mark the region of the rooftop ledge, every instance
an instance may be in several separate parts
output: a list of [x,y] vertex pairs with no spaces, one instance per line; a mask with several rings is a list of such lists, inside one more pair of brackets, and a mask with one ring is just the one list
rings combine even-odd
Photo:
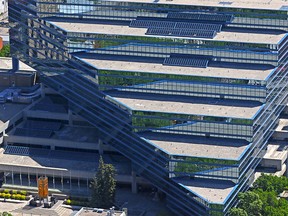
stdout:
[[90,58],[79,58],[83,61],[91,65],[100,70],[123,71],[127,71],[148,73],[163,74],[178,75],[195,76],[212,77],[216,77],[236,79],[264,80],[272,73],[272,69],[266,68],[268,69],[242,69],[238,68],[212,67],[208,66],[207,68],[183,67],[179,66],[169,66],[155,63],[147,62],[119,61],[116,56],[115,59],[106,60],[101,58],[102,59]]
[[198,195],[201,198],[205,200],[210,203],[219,204],[224,204],[227,199],[229,196],[237,186],[233,182],[229,181],[212,179],[199,179],[179,178],[174,178],[173,180],[184,187],[189,190],[193,193]]
[[[147,30],[146,28],[133,28],[128,26],[120,25],[103,24],[103,23],[99,24],[95,23],[80,23],[62,22],[50,21],[50,23],[68,32],[83,33],[90,33],[110,35],[136,36],[154,37],[161,38],[161,37],[166,38],[182,38],[188,39],[190,38],[186,37],[160,36],[159,35],[153,36],[145,34]],[[269,34],[253,33],[231,32],[227,32],[223,31],[218,33],[213,39],[207,39],[199,38],[199,40],[225,41],[230,42],[254,43],[258,44],[259,42],[262,44],[276,44],[281,41],[282,38],[286,35],[285,33],[279,34]],[[196,38],[191,38],[192,39]]]
[[[282,7],[288,4],[286,0],[260,0],[262,1],[254,0],[230,0],[226,1],[216,0],[195,0],[191,1],[187,0],[161,0],[157,1],[157,3],[153,0],[123,0],[123,2],[133,2],[157,4],[167,4],[186,5],[215,7],[219,7],[240,8],[260,9],[275,10],[285,10],[285,8],[283,9]],[[111,0],[114,1],[116,0]]]
[[245,141],[246,140],[215,138],[211,137],[207,138],[206,137],[185,135],[167,134],[147,132],[143,132],[138,134],[156,147],[172,155],[192,157],[198,157],[218,159],[235,160],[239,160],[243,154],[249,147],[249,142]]
[[206,99],[200,99],[189,97],[177,97],[177,98],[169,96],[159,95],[149,95],[145,94],[129,93],[125,92],[123,93],[111,93],[110,95],[112,102],[118,103],[119,105],[123,105],[129,109],[135,111],[159,112],[164,113],[170,113],[191,115],[208,116],[214,116],[218,117],[252,119],[262,107],[261,103],[253,102],[247,102],[245,103],[237,101],[205,98]]

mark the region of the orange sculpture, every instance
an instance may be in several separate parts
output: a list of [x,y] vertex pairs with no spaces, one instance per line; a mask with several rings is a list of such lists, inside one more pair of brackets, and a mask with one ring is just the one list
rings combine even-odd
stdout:
[[0,36],[0,51],[3,47],[3,40]]
[[43,176],[39,178],[38,181],[38,194],[39,198],[42,198],[43,199],[48,197],[48,178]]

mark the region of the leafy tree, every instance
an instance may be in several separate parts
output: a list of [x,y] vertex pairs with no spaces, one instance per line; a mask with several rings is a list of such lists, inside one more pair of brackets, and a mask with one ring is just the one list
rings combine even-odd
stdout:
[[243,209],[239,208],[232,208],[229,212],[229,216],[248,216],[247,212]]
[[278,200],[275,192],[273,191],[264,191],[261,189],[256,189],[258,190],[254,190],[252,191],[256,193],[260,196],[259,197],[263,203],[264,205],[268,205],[272,207],[277,207],[278,205]]
[[243,211],[252,216],[257,216],[261,215],[266,216],[287,216],[288,208],[288,201],[285,199],[280,199],[276,196],[285,189],[288,185],[288,179],[285,177],[279,177],[270,175],[266,175],[262,174],[255,182],[253,187],[250,191],[243,193],[239,193],[239,198],[240,202],[239,203],[238,208],[232,208],[228,215],[237,216],[243,215]]
[[257,189],[261,189],[264,191],[274,191],[278,194],[282,192],[287,186],[288,188],[288,178],[284,177],[285,176],[280,177],[269,175],[261,174],[261,176],[257,179],[253,185],[253,188]]
[[263,215],[268,216],[285,216],[288,214],[284,212],[283,213],[281,209],[279,212],[279,209],[271,206],[265,206],[263,210]]
[[7,212],[3,212],[2,214],[0,211],[0,216],[12,216],[12,214]]
[[115,198],[116,185],[115,174],[115,169],[112,164],[105,164],[102,158],[100,156],[98,168],[96,175],[92,181],[91,184],[92,194],[90,206],[95,207],[109,208],[113,205]]
[[249,191],[245,193],[239,193],[239,201],[240,199],[239,208],[240,208],[244,210],[250,214],[248,215],[255,216],[260,216],[261,214],[263,203],[260,199],[259,195],[257,193],[250,191]]
[[10,45],[4,45],[2,49],[0,51],[0,57],[9,57],[10,55]]

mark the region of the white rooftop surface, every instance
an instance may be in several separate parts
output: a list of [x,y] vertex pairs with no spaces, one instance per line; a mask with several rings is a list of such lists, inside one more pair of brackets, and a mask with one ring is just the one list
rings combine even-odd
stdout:
[[[106,210],[102,209],[104,211],[102,211],[97,212],[95,211],[91,208],[91,210],[87,210],[87,209],[86,207],[84,211],[84,207],[75,215],[80,216],[106,216],[111,214],[107,213],[110,211],[106,209],[104,209]],[[123,212],[121,211],[117,211],[115,210],[113,214],[113,216],[124,216]]]
[[189,141],[180,138],[176,141],[168,141],[164,140],[148,139],[153,143],[160,148],[171,154],[176,155],[182,155],[189,156],[210,158],[217,159],[228,159],[237,160],[241,155],[247,147],[248,145],[243,143],[242,145],[238,143],[233,145],[233,142],[229,143],[224,141],[216,141],[212,139],[204,140],[208,138],[201,139],[202,141],[194,142],[192,137]]
[[70,158],[62,158],[64,159],[39,156],[28,156],[20,155],[4,154],[4,149],[0,149],[0,165],[3,164],[18,166],[32,167],[39,168],[61,169],[70,170],[91,171],[95,171],[97,167],[97,166],[96,162],[74,160]]
[[[0,69],[2,69],[7,70],[12,69],[12,58],[8,57],[0,57]],[[27,65],[20,61],[19,62],[19,70],[28,71],[35,71],[35,70]]]
[[145,111],[151,112],[174,113],[192,115],[214,116],[218,116],[232,118],[239,118],[252,119],[253,117],[261,107],[260,105],[251,107],[245,106],[238,106],[230,104],[220,105],[214,100],[214,104],[208,104],[209,100],[201,102],[194,102],[193,100],[184,102],[180,101],[172,101],[152,99],[143,99],[133,98],[132,94],[130,98],[118,97],[112,97],[117,101],[123,104],[132,110]]
[[288,128],[287,125],[288,127],[288,119],[280,118],[279,121],[277,128],[276,127],[275,131],[281,131],[286,132]]
[[[116,25],[99,24],[83,23],[59,22],[49,22],[54,25],[59,27],[69,32],[81,32],[102,34],[115,35],[143,36],[151,37],[155,37],[176,38],[169,36],[162,36],[156,35],[158,36],[145,35],[147,28],[132,28],[128,26]],[[225,41],[234,42],[262,43],[275,44],[279,42],[286,34],[277,34],[279,35],[271,34],[261,34],[251,33],[229,32],[220,32],[212,39],[206,39],[201,38],[201,40]],[[186,38],[188,37],[183,37]]]
[[231,182],[227,181],[221,181],[205,179],[185,180],[187,179],[175,179],[176,182],[181,184],[185,186],[188,189],[196,193],[207,200],[213,203],[223,203],[232,191],[235,185]]
[[141,62],[134,62],[111,60],[94,59],[80,58],[84,61],[94,66],[100,70],[106,70],[125,71],[142,72],[164,74],[183,75],[213,77],[218,77],[240,79],[246,79],[265,80],[272,71],[272,69],[254,70],[244,69],[212,67],[202,68],[185,67],[177,66],[169,66],[155,63]]
[[280,145],[274,144],[268,144],[267,147],[267,151],[263,158],[267,159],[271,159],[286,160],[287,156],[287,150],[279,150],[277,149],[281,146]]
[[[174,0],[170,1],[164,0],[161,0],[157,1],[157,4],[173,4],[188,5],[203,6],[222,7],[243,8],[265,9],[271,10],[269,9],[277,10],[281,8],[283,6],[288,5],[287,0],[235,0],[230,0],[226,1],[220,0],[195,0],[191,1],[187,0]],[[155,0],[125,0],[122,2],[131,2],[150,3],[154,3],[155,5]],[[224,3],[227,2],[226,4]]]

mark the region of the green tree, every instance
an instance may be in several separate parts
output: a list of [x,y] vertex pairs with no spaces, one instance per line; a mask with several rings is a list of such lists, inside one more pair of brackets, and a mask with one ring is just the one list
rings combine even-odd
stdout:
[[98,168],[96,175],[92,181],[91,184],[92,195],[91,200],[91,206],[94,207],[110,208],[113,204],[115,199],[116,186],[115,173],[115,169],[112,164],[105,164],[102,158],[100,156]]
[[0,57],[9,57],[10,55],[10,45],[4,45],[2,49],[0,51]]
[[240,208],[244,210],[252,216],[260,216],[262,211],[263,204],[258,194],[254,192],[250,191],[243,193],[239,193],[239,198],[240,202],[238,206]]
[[229,216],[248,216],[247,212],[243,209],[239,208],[231,208],[231,210],[229,212]]
[[257,179],[253,185],[253,188],[256,189],[261,189],[264,191],[274,191],[278,194],[282,192],[285,188],[286,187],[288,187],[288,178],[284,177],[285,176],[280,177],[269,175],[261,174],[261,176]]
[[2,214],[0,211],[0,216],[12,216],[12,214],[7,212],[3,212]]
[[287,216],[288,208],[288,201],[285,199],[278,198],[277,195],[288,187],[288,178],[262,174],[255,182],[253,186],[252,190],[244,193],[239,193],[239,203],[238,208],[232,208],[228,215],[238,216],[236,215],[242,215],[242,209],[248,214],[252,216],[257,216],[261,215],[266,216]]

